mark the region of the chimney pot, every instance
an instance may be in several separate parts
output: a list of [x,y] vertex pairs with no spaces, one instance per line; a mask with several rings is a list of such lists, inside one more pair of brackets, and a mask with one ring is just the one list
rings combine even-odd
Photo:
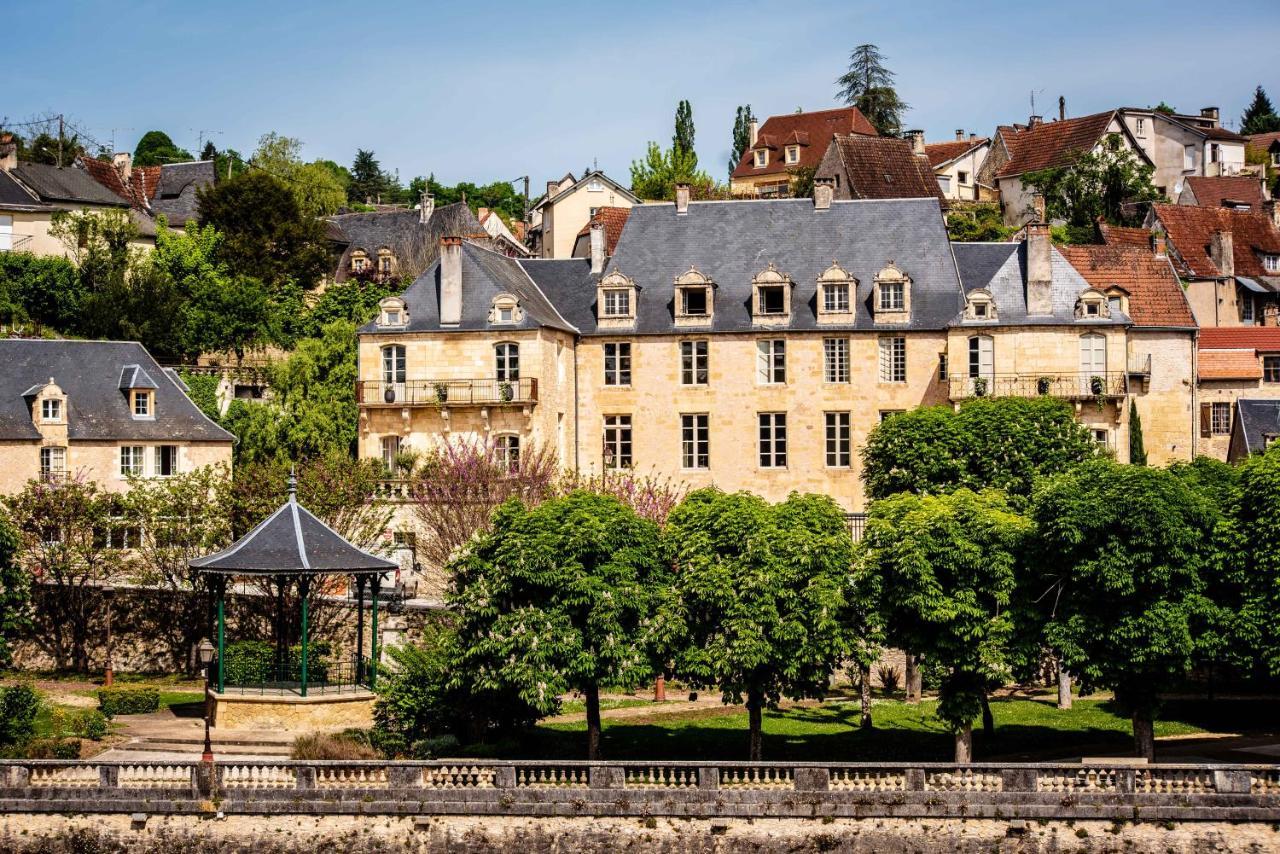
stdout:
[[1211,120],[1214,127],[1217,127],[1219,123],[1220,113],[1219,108],[1215,106],[1210,106],[1208,107],[1202,107],[1200,111],[1202,117]]
[[1218,269],[1220,275],[1227,278],[1232,278],[1235,274],[1234,260],[1233,233],[1229,229],[1212,232],[1210,243],[1210,258]]
[[558,192],[559,181],[549,180],[547,183],[546,194],[546,198],[549,199]]
[[814,209],[817,211],[824,211],[829,209],[833,200],[834,190],[834,183],[832,179],[828,178],[815,179],[814,184]]
[[605,236],[603,223],[597,219],[590,224],[590,258],[592,275],[601,275],[605,264]]
[[441,238],[440,249],[440,322],[442,326],[456,326],[460,323],[462,299],[462,276],[461,247],[462,241],[460,237],[449,236]]
[[1159,259],[1165,258],[1167,254],[1167,249],[1166,236],[1162,233],[1153,233],[1151,239],[1152,247],[1154,256]]
[[955,133],[955,137],[956,141],[963,141],[965,137],[964,129],[956,129]]
[[6,133],[0,136],[0,171],[8,172],[17,167],[17,145],[11,133]]
[[429,222],[434,210],[434,196],[427,191],[423,191],[420,200],[419,208],[420,214],[420,223],[425,225]]
[[920,155],[925,154],[924,131],[919,129],[914,129],[906,131],[911,143],[913,153]]
[[753,118],[749,123],[749,146],[753,147],[756,145],[758,138],[758,134],[759,124],[757,120]]
[[131,178],[132,164],[132,158],[130,152],[114,152],[112,159],[112,164],[126,182]]
[[969,136],[969,141],[971,142],[975,142],[979,136],[975,133],[970,133]]
[[1065,97],[1060,95],[1058,100],[1059,114],[1059,121],[1065,121]]
[[675,202],[677,215],[683,215],[687,214],[690,200],[690,185],[686,183],[677,183],[675,190]]
[[1027,300],[1027,310],[1029,315],[1036,316],[1052,315],[1052,275],[1050,226],[1046,222],[1039,221],[1026,224]]
[[1043,117],[1039,115],[1030,115],[1028,123],[1028,128],[1033,128],[1043,123]]

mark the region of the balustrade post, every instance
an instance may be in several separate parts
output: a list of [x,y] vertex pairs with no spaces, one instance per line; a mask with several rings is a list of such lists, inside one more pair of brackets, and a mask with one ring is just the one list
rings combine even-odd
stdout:
[[720,768],[713,766],[704,766],[697,769],[698,777],[698,788],[703,789],[714,790],[719,788],[720,772]]
[[99,773],[99,786],[104,789],[113,789],[118,787],[120,766],[110,765],[102,765],[98,767]]
[[794,769],[794,790],[799,791],[828,791],[830,787],[830,774],[828,768],[802,767]]
[[296,767],[295,787],[300,790],[312,790],[316,788],[317,769],[313,766],[312,765]]
[[904,773],[904,786],[907,791],[924,791],[925,787],[926,774],[924,769],[920,768],[907,768]]
[[11,788],[27,788],[30,784],[30,768],[25,766],[9,766],[7,786]]
[[393,788],[414,788],[421,787],[423,778],[423,768],[418,766],[408,766],[400,764],[389,764],[387,770],[388,787]]
[[1004,769],[1000,772],[1002,781],[1002,790],[1008,792],[1033,792],[1037,790],[1038,773],[1036,769],[1018,768],[1020,769]]
[[593,765],[588,767],[588,787],[595,789],[622,789],[625,785],[625,776],[623,767]]
[[1252,777],[1250,771],[1229,769],[1227,770],[1215,770],[1213,774],[1215,790],[1220,794],[1250,794],[1252,784]]
[[1116,768],[1114,771],[1116,788],[1117,792],[1126,794],[1133,793],[1136,789],[1136,770],[1132,768]]
[[510,765],[505,765],[494,768],[493,784],[495,788],[511,789],[516,787],[516,774],[514,766]]

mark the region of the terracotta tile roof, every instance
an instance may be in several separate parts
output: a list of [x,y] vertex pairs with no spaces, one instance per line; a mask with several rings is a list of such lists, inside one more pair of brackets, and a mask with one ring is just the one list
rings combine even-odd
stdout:
[[1280,352],[1280,327],[1243,326],[1239,327],[1216,327],[1201,329],[1198,346],[1202,350],[1229,349],[1245,349],[1269,352]]
[[1022,130],[1006,127],[1001,128],[1011,159],[997,172],[997,177],[1017,176],[1027,172],[1070,165],[1080,154],[1094,149],[1114,117],[1114,110],[1093,115],[1039,124],[1034,127]]
[[936,178],[926,159],[913,153],[910,141],[899,139],[848,134],[835,137],[834,143],[838,149],[851,199],[931,198],[944,199]]
[[597,209],[597,213],[580,231],[577,236],[582,237],[589,234],[592,224],[597,221],[601,221],[604,225],[605,247],[606,255],[612,256],[630,213],[630,209],[617,207],[602,207]]
[[1280,142],[1280,132],[1269,132],[1271,133],[1255,134],[1247,137],[1247,147],[1262,152],[1268,151],[1275,143]]
[[1191,192],[1197,206],[1210,207],[1221,207],[1224,201],[1243,202],[1247,203],[1255,210],[1260,210],[1264,199],[1261,180],[1247,176],[1228,176],[1212,177],[1190,176],[1185,179],[1186,186]]
[[925,149],[931,166],[935,168],[957,158],[975,148],[990,142],[987,137],[926,144]]
[[1148,248],[1125,245],[1063,245],[1058,247],[1060,252],[1092,286],[1105,292],[1109,288],[1117,286],[1129,293],[1128,313],[1137,326],[1184,327],[1194,328],[1196,323],[1180,283],[1167,259],[1156,257]]
[[111,162],[85,157],[80,161],[91,177],[99,183],[130,203],[131,207],[144,212],[149,211],[149,204],[159,188],[162,166],[134,167],[131,171],[129,181],[125,181],[122,174]]
[[[795,113],[769,117],[759,128],[756,147],[769,147],[771,151],[768,166],[758,169],[754,167],[753,149],[746,150],[730,177],[741,178],[785,173],[790,169],[805,167],[817,168],[833,135],[840,134],[878,135],[876,129],[855,106],[829,110]],[[800,158],[797,164],[786,164],[780,149],[789,144],[800,144]]]
[[1117,246],[1125,245],[1139,247],[1149,251],[1151,247],[1151,231],[1144,228],[1135,228],[1116,226],[1099,221],[1099,229],[1104,243],[1108,245]]
[[1200,380],[1258,380],[1262,378],[1262,370],[1256,352],[1252,350],[1206,350],[1202,348],[1198,360],[1199,376]]
[[1235,275],[1249,277],[1268,276],[1258,252],[1280,254],[1280,233],[1263,213],[1222,208],[1163,204],[1153,204],[1152,211],[1166,232],[1186,274],[1203,277],[1216,277],[1222,274],[1210,258],[1209,250],[1212,234],[1217,231],[1232,231]]

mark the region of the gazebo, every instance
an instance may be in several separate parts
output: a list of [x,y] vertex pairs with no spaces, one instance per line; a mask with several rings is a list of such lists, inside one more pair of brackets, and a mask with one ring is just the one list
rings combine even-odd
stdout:
[[[189,561],[193,571],[209,576],[216,603],[216,638],[217,660],[211,680],[216,721],[232,726],[286,721],[286,725],[299,717],[297,705],[310,706],[314,712],[305,715],[313,727],[359,723],[340,710],[320,708],[326,700],[348,708],[352,701],[365,701],[357,714],[362,719],[368,714],[377,677],[378,647],[378,593],[383,574],[397,569],[397,564],[358,549],[297,502],[295,477],[290,475],[287,501],[240,540],[221,552]],[[228,685],[225,663],[225,598],[227,582],[230,577],[253,577],[276,582],[276,659],[270,678],[254,680],[254,684]],[[335,691],[326,675],[316,686],[310,668],[309,596],[316,579],[333,575],[352,575],[357,589],[357,647],[351,678],[339,677]],[[288,648],[284,627],[284,589],[296,582],[301,610],[300,666],[296,675],[288,665]],[[363,663],[364,597],[366,585],[372,587],[371,646],[368,667]],[[320,689],[309,697],[309,687]]]

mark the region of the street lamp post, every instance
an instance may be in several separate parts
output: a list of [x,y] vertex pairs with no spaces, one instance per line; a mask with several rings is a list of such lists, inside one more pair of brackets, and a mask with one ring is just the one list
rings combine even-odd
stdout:
[[105,624],[106,634],[104,671],[104,687],[111,687],[114,681],[113,662],[112,623],[113,603],[115,592],[113,585],[107,584],[100,589],[104,598],[106,610]]
[[202,762],[212,764],[213,756],[210,731],[211,721],[210,705],[211,695],[210,666],[214,660],[215,646],[206,637],[197,645],[197,656],[203,672],[205,680],[204,735]]

